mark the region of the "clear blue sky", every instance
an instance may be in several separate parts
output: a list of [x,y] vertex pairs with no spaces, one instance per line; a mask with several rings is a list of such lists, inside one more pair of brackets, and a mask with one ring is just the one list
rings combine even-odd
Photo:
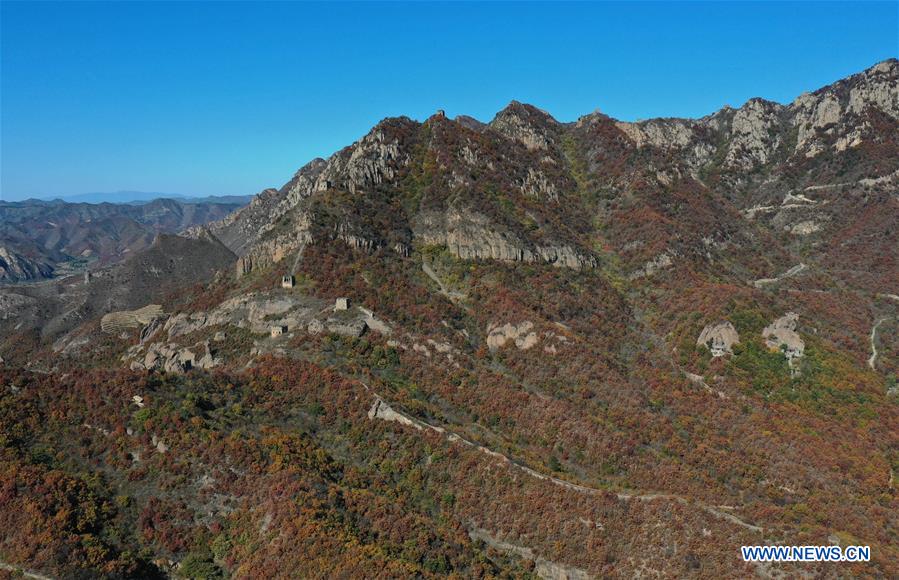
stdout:
[[422,120],[438,109],[488,120],[512,99],[533,103],[566,122],[596,109],[625,120],[663,116],[701,116],[728,104],[736,107],[755,95],[782,102],[899,54],[897,3],[750,3],[453,4],[157,3],[22,3],[2,1],[2,126],[0,198],[99,191],[140,190],[202,195],[251,193],[286,182],[295,170],[315,156],[325,156],[361,137],[379,119],[400,114]]

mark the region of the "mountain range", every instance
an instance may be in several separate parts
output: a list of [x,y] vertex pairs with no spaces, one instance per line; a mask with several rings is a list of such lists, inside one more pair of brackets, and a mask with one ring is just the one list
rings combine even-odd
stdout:
[[158,233],[175,233],[194,226],[219,219],[250,201],[237,198],[219,199],[212,198],[205,200],[156,199],[147,203],[119,204],[104,203],[98,204],[32,200],[17,202],[0,202],[0,283],[42,280],[94,265],[101,266],[119,261],[131,254],[148,248]]
[[41,201],[60,201],[70,203],[90,203],[94,204],[105,203],[119,204],[123,203],[138,204],[151,202],[160,199],[172,199],[194,203],[209,202],[228,202],[241,203],[248,202],[252,196],[233,195],[213,196],[202,196],[128,190],[122,190],[114,192],[96,192],[61,195],[39,195],[29,198],[21,196],[6,199],[7,202],[18,201],[36,202]]
[[[590,578],[595,577],[891,577],[899,575],[899,391],[895,382],[899,363],[899,61],[891,59],[782,105],[758,98],[698,119],[653,119],[629,124],[596,112],[564,124],[537,107],[513,101],[487,124],[469,117],[389,118],[333,156],[304,164],[281,188],[261,191],[248,205],[198,226],[176,213],[182,236],[162,235],[127,259],[95,269],[92,276],[0,288],[0,462],[0,558],[8,565],[60,576],[159,577],[361,576]],[[744,563],[740,545],[870,545],[869,563]],[[23,232],[22,239],[47,248],[48,240]],[[33,219],[47,220],[50,209],[36,209]]]

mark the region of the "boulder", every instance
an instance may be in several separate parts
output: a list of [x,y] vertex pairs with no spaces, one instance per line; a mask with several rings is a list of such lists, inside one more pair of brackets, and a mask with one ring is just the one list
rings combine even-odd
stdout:
[[214,358],[208,341],[206,341],[197,344],[203,346],[203,356],[196,360],[194,364],[197,368],[204,369],[210,369],[216,366],[217,362]]
[[530,321],[524,321],[517,325],[511,323],[507,323],[501,326],[492,326],[488,328],[487,343],[488,348],[492,351],[502,347],[509,341],[512,340],[518,349],[525,350],[529,349],[536,345],[539,339],[537,333],[532,331],[534,324]]
[[151,320],[147,325],[142,328],[140,333],[139,344],[143,345],[154,337],[159,329],[162,327],[163,319],[156,317]]
[[738,333],[731,323],[726,321],[713,324],[707,325],[702,331],[697,341],[697,345],[704,345],[710,350],[713,357],[719,357],[728,354],[733,354],[732,346],[740,342]]
[[796,373],[794,366],[794,361],[804,355],[804,342],[800,336],[796,331],[799,316],[796,313],[790,312],[776,320],[762,330],[762,336],[765,340],[768,347],[772,349],[779,349],[783,351],[794,374]]

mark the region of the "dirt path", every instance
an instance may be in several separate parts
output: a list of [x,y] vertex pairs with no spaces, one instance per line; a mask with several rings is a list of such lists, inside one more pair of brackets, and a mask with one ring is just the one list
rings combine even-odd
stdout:
[[882,318],[877,320],[872,328],[870,336],[871,347],[872,353],[868,360],[868,365],[872,370],[876,370],[876,359],[878,355],[876,347],[876,334],[878,327],[888,318]]
[[[471,447],[482,453],[501,460],[508,465],[533,477],[576,492],[591,495],[606,495],[611,491],[577,484],[538,472],[503,454],[468,440],[442,427],[436,426],[396,410],[389,406],[382,398],[375,394],[375,399],[368,414],[369,418],[399,423],[421,431],[430,430],[446,436],[448,440]],[[723,511],[723,506],[713,506],[694,501],[680,495],[658,492],[649,492],[633,493],[619,492],[615,494],[618,499],[628,501],[647,501],[664,500],[675,501],[684,505],[695,504],[701,509],[714,516],[755,532],[764,533],[764,528],[747,522],[733,514]],[[373,391],[363,383],[366,390]]]
[[794,277],[799,274],[808,269],[807,265],[803,263],[800,263],[774,278],[765,278],[756,280],[752,282],[752,285],[757,288],[761,288],[768,285],[774,284],[788,278]]
[[459,292],[453,291],[446,287],[444,283],[440,279],[435,272],[427,262],[422,262],[422,271],[433,281],[438,285],[440,293],[455,302],[460,301],[465,299],[465,295]]

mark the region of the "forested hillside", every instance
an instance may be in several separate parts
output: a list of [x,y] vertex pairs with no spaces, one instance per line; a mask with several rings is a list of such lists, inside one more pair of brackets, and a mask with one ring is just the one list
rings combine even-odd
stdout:
[[[59,577],[542,577],[890,577],[899,575],[899,388],[899,229],[899,61],[890,60],[783,105],[759,99],[697,119],[658,119],[627,124],[597,113],[563,124],[534,106],[513,102],[489,123],[437,113],[424,121],[386,118],[355,144],[302,167],[282,188],[262,191],[249,205],[182,238],[168,237],[90,280],[0,291],[0,462],[0,561]],[[851,564],[746,564],[740,545],[871,545],[871,562]]]

